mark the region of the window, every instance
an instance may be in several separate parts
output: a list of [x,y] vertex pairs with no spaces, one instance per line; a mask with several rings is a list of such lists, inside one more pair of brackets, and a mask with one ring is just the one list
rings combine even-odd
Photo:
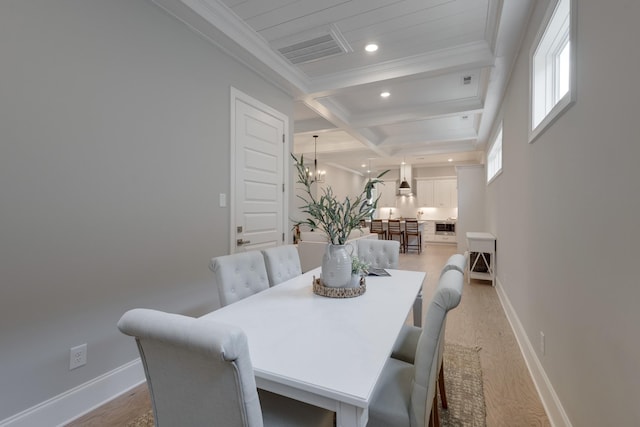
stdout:
[[492,181],[494,177],[500,173],[502,169],[502,126],[500,126],[500,129],[494,141],[487,154],[487,181],[488,183]]
[[530,143],[551,124],[562,113],[575,102],[575,28],[576,24],[575,13],[575,0],[558,0],[551,1],[541,28],[532,47],[531,56],[531,122],[529,139]]

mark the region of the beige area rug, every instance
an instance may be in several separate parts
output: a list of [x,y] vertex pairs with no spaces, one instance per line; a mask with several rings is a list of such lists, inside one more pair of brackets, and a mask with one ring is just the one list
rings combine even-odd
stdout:
[[[439,407],[441,427],[486,427],[486,417],[481,368],[478,350],[460,345],[447,343],[445,347],[444,360],[445,382],[448,405],[448,410],[443,410],[439,399]],[[154,423],[152,410],[131,421],[126,427],[153,427]]]
[[486,413],[483,389],[482,373],[478,351],[473,348],[460,345],[447,343],[445,347],[444,360],[445,385],[448,405],[448,410],[443,410],[439,398],[439,412],[442,427],[486,427]]

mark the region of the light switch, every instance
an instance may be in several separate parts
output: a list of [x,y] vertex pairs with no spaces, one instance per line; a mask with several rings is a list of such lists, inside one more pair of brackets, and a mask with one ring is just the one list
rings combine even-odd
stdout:
[[227,205],[226,194],[224,193],[220,193],[219,196],[219,206],[222,207],[226,207]]

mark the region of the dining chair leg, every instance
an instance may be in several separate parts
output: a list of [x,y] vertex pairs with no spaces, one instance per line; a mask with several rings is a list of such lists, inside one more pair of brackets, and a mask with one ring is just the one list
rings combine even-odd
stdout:
[[423,299],[422,290],[421,290],[414,301],[413,308],[413,318],[414,326],[418,327],[422,327],[422,313]]
[[439,370],[439,374],[438,383],[441,399],[443,409],[447,409],[448,407],[445,388],[444,377],[444,369],[443,364],[442,362]]
[[439,418],[438,406],[437,401],[437,390],[434,396],[434,400],[433,404],[432,409],[433,427],[440,427]]

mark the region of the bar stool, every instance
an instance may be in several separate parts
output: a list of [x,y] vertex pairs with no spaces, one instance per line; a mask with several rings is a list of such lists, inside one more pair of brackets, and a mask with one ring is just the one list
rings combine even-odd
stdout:
[[[405,219],[405,237],[406,241],[405,248],[405,252],[409,250],[410,247],[417,249],[419,254],[421,253],[422,247],[422,238],[417,219]],[[412,237],[415,238],[416,242],[415,244],[410,244]]]
[[394,236],[399,236],[400,246],[400,252],[406,252],[406,246],[405,233],[402,229],[400,220],[394,220],[390,219],[388,222],[388,236],[389,240],[395,240]]
[[372,234],[376,234],[378,235],[378,239],[383,240],[387,240],[387,232],[384,228],[383,223],[381,219],[373,219],[371,222],[370,231]]

